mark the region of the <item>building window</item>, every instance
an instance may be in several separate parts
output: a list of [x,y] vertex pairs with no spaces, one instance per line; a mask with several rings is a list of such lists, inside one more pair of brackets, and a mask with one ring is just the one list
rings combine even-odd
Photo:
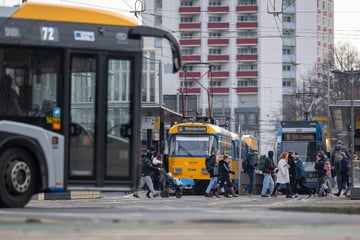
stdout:
[[193,86],[193,81],[181,81],[181,87],[189,88]]
[[282,70],[285,72],[293,71],[292,70],[292,66],[290,65],[285,64],[282,66]]
[[211,67],[212,71],[221,71],[222,69],[222,65],[212,65],[212,69]]
[[193,33],[183,32],[181,32],[180,35],[180,39],[192,39],[193,37]]
[[237,18],[238,22],[257,22],[257,16],[255,15],[239,15]]
[[221,49],[217,49],[211,48],[209,50],[209,55],[221,55],[222,52]]
[[257,64],[255,63],[239,63],[237,67],[237,70],[240,71],[257,71]]
[[243,6],[247,6],[252,5],[250,6],[257,5],[257,0],[238,0],[238,5]]
[[193,49],[191,48],[185,48],[187,49],[182,49],[181,52],[182,55],[185,56],[189,56],[193,55]]
[[189,23],[193,22],[193,18],[188,16],[184,17],[181,17],[180,20],[181,23]]
[[257,36],[257,31],[251,30],[247,31],[239,31],[237,34],[238,37],[243,38],[256,38]]
[[209,16],[209,22],[221,22],[221,17],[219,16]]
[[209,2],[209,6],[218,6],[222,5],[222,1],[220,0],[210,0]]
[[239,79],[237,83],[238,87],[257,87],[257,79]]
[[209,38],[215,38],[213,39],[217,38],[221,38],[222,34],[218,32],[209,32]]
[[193,6],[193,2],[191,1],[181,1],[180,5],[183,6]]
[[237,54],[250,55],[256,55],[257,53],[257,48],[251,47],[252,48],[247,47],[245,48],[238,48],[237,50]]
[[210,84],[211,87],[221,87],[222,85],[222,81],[211,81]]

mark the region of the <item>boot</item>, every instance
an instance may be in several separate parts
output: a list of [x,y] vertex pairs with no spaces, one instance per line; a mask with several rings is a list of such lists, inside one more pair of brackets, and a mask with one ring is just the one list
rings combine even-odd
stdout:
[[220,189],[218,186],[215,193],[215,196],[218,198],[220,198]]
[[231,195],[234,197],[238,197],[238,196],[235,192],[233,187],[231,187],[230,190]]

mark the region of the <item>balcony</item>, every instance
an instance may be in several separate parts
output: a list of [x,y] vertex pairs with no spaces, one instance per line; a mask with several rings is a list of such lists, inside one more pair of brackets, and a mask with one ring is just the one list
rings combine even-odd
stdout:
[[258,43],[258,39],[256,38],[238,38],[236,41],[237,44],[253,45]]
[[193,22],[189,23],[180,23],[179,25],[179,29],[182,30],[200,30],[201,28],[201,23]]
[[236,25],[237,28],[256,28],[258,27],[258,23],[256,22],[237,22]]
[[210,73],[211,75],[211,77],[216,78],[229,78],[230,75],[228,71],[214,71]]
[[231,91],[228,90],[230,89],[226,87],[221,88],[221,87],[219,88],[208,88],[209,92],[212,93],[223,94],[227,94]]
[[187,72],[181,71],[183,72],[179,72],[179,77],[182,78],[200,78],[201,76],[201,72]]
[[236,57],[237,60],[241,60],[254,61],[258,60],[258,55],[256,54],[245,54],[247,55],[242,54],[238,54]]
[[256,71],[237,71],[236,74],[237,77],[256,77],[258,76],[258,72]]
[[237,87],[236,90],[237,93],[257,93],[258,91],[258,87]]
[[182,56],[181,59],[183,62],[200,62],[201,60],[201,56],[199,55],[190,55],[186,56]]
[[229,23],[227,22],[209,22],[208,24],[208,28],[211,29],[228,29],[229,27]]
[[249,5],[245,6],[236,6],[236,11],[239,12],[257,12],[258,10],[258,6],[254,5],[252,6],[248,6]]
[[179,13],[182,14],[200,14],[201,10],[200,6],[196,7],[197,6],[183,6],[179,8]]
[[229,39],[208,39],[208,45],[218,46],[222,46],[226,45],[225,46],[229,44]]
[[208,61],[229,61],[229,55],[208,55]]
[[229,6],[209,6],[208,8],[208,12],[211,13],[228,13],[229,11]]
[[200,46],[201,44],[201,40],[199,39],[182,39],[179,41],[180,45],[193,46]]
[[201,93],[201,89],[199,88],[179,88],[179,92],[181,93],[190,94],[196,94],[196,95]]

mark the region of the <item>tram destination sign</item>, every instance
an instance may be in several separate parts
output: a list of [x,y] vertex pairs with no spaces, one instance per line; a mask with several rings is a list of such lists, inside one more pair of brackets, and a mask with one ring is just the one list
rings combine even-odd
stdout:
[[178,132],[181,133],[206,133],[207,131],[207,130],[206,126],[179,126],[178,128]]
[[315,141],[315,133],[283,133],[283,140],[286,141]]

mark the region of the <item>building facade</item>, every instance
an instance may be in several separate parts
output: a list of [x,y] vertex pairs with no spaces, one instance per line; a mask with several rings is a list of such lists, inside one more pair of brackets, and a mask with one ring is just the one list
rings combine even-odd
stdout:
[[326,65],[334,44],[334,35],[333,0],[302,1],[282,0],[145,0],[145,10],[142,14],[143,25],[155,26],[172,31],[179,39],[182,50],[183,71],[176,75],[170,74],[171,70],[169,47],[165,42],[154,41],[145,43],[146,50],[162,63],[161,72],[151,80],[145,79],[143,85],[158,87],[160,91],[151,92],[151,87],[144,90],[144,99],[152,96],[161,98],[159,92],[162,92],[161,104],[186,116],[198,115],[215,117],[222,126],[228,122],[232,131],[253,135],[259,138],[260,146],[260,154],[265,154],[269,149],[275,150],[277,124],[283,117],[283,109],[304,83],[304,76],[315,70],[315,79],[321,80],[324,76],[323,66]]

